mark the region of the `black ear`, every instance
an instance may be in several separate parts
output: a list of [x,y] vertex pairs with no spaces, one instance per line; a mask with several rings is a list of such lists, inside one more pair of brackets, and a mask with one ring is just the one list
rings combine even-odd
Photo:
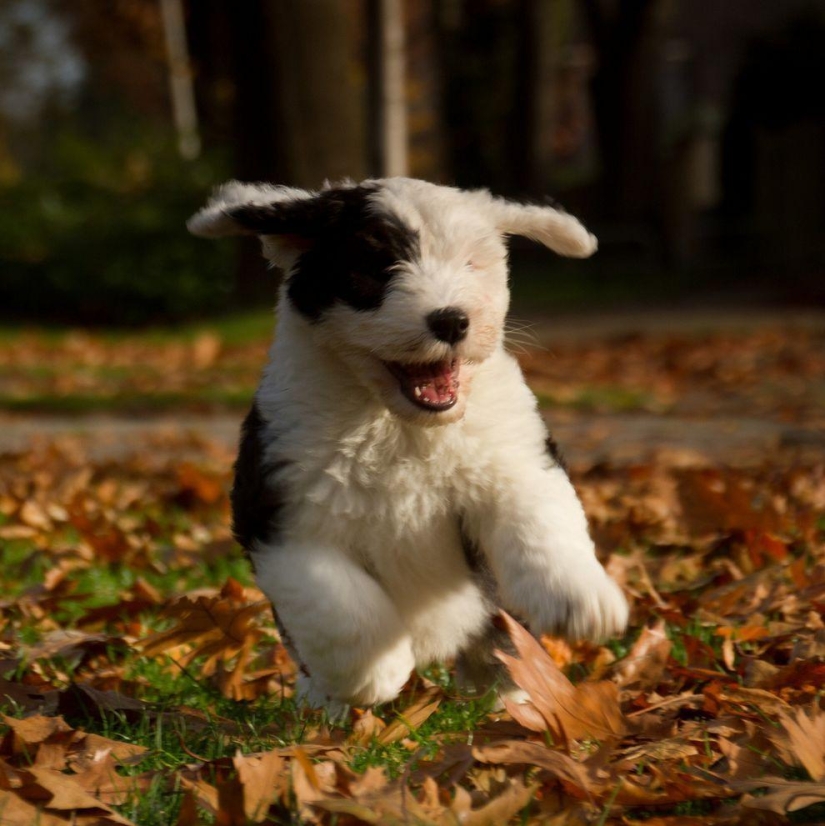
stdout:
[[353,231],[353,224],[364,220],[371,210],[371,199],[378,188],[369,184],[362,184],[357,186],[346,186],[327,189],[304,198],[278,201],[265,204],[244,204],[224,210],[227,216],[246,231],[263,236],[273,236],[286,235],[311,241],[331,231],[346,226]]
[[266,224],[273,226],[272,232],[278,232],[274,228],[277,224],[276,217],[281,214],[279,208],[311,202],[318,193],[288,187],[265,184],[247,184],[236,181],[230,181],[216,189],[206,206],[189,219],[186,226],[193,234],[203,237],[219,237],[228,235],[263,234],[268,230],[257,228]]
[[247,204],[223,210],[224,214],[246,232],[262,235],[284,235],[301,237],[310,240],[321,234],[334,218],[329,212],[336,212],[335,204],[322,194],[313,197],[297,200],[276,202],[264,205]]

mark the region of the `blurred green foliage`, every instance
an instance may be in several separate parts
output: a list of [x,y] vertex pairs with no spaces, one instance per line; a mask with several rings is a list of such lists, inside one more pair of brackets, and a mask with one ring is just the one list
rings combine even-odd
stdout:
[[214,155],[187,162],[179,157],[168,130],[129,115],[121,118],[107,118],[106,135],[92,135],[93,128],[62,122],[55,132],[37,139],[37,160],[29,169],[6,169],[0,180],[0,263],[4,298],[0,305],[0,317],[90,323],[112,322],[132,324],[190,318],[226,307],[233,293],[234,261],[232,245],[205,244],[187,234],[184,221],[201,205],[212,184],[226,178],[226,160]]

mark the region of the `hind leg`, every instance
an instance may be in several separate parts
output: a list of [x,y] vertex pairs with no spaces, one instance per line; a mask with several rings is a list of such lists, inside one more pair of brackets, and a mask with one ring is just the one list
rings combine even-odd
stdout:
[[299,693],[308,704],[338,710],[345,704],[370,705],[395,699],[415,665],[410,637],[395,607],[380,585],[349,557],[336,548],[300,543],[289,543],[281,546],[260,546],[252,552],[258,585],[274,605],[300,661],[310,676],[299,685]]

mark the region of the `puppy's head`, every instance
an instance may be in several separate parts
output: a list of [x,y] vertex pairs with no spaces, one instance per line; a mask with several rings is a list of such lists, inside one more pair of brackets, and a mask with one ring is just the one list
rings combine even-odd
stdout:
[[294,312],[301,316],[321,347],[332,348],[351,369],[359,388],[377,394],[390,411],[405,419],[428,425],[454,422],[463,415],[474,369],[500,347],[508,301],[505,236],[516,234],[535,239],[562,255],[586,258],[596,250],[596,241],[575,218],[550,207],[523,205],[494,198],[487,191],[464,191],[410,179],[398,178],[330,186],[318,192],[259,184],[231,182],[218,189],[208,205],[189,220],[188,227],[194,234],[209,237],[232,234],[255,234],[261,237],[266,258],[286,272],[286,306],[280,312]]

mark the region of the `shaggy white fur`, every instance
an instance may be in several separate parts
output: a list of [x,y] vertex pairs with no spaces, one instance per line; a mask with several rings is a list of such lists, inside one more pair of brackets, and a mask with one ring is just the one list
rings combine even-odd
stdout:
[[[247,543],[259,585],[273,603],[294,651],[308,674],[299,688],[311,705],[372,704],[394,699],[415,667],[458,655],[482,643],[497,603],[525,619],[534,632],[550,631],[576,638],[602,639],[626,628],[627,604],[596,558],[585,515],[567,475],[547,451],[545,426],[515,360],[503,348],[503,330],[508,301],[505,235],[520,233],[564,255],[584,257],[595,251],[596,241],[575,218],[550,207],[526,206],[495,198],[485,191],[463,191],[405,178],[328,186],[319,193],[273,186],[229,183],[188,224],[193,233],[210,236],[251,231],[261,236],[268,259],[288,271],[280,297],[276,335],[256,398],[262,486],[274,503],[263,530]],[[304,227],[294,213],[348,192],[365,192],[363,218],[394,221],[415,243],[415,254],[396,260],[384,280],[377,306],[363,307],[337,295],[310,318],[289,285],[318,276],[306,271],[306,251],[326,242],[322,230]],[[427,317],[445,308],[463,311],[467,329],[446,337],[434,334]],[[476,548],[498,587],[493,596],[468,561],[467,544]],[[421,365],[442,377],[429,383]]]

